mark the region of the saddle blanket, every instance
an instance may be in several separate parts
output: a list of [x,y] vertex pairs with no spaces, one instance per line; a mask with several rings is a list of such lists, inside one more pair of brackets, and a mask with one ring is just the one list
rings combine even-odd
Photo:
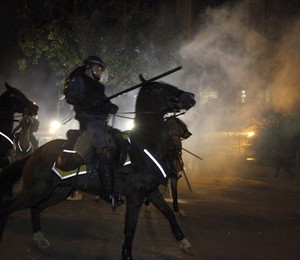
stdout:
[[61,169],[56,166],[56,162],[55,161],[52,167],[52,169],[62,180],[65,179],[70,178],[78,175],[82,175],[87,174],[87,169],[86,165],[82,165],[78,168],[80,169],[74,169],[66,171],[65,171]]
[[[75,177],[75,176],[87,174],[87,165],[82,165],[77,169],[66,170],[66,171],[59,168],[56,164],[56,162],[53,163],[52,169],[58,176],[59,177],[63,180],[68,178]],[[129,157],[127,157],[125,162],[123,165],[123,167],[131,164],[131,161]]]

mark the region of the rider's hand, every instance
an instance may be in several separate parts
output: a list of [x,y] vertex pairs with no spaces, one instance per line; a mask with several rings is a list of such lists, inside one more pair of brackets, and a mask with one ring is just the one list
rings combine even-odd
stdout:
[[99,100],[96,99],[91,102],[92,106],[93,107],[98,106],[100,104]]
[[110,103],[109,103],[106,105],[108,113],[111,114],[116,114],[118,110],[118,106],[114,104]]

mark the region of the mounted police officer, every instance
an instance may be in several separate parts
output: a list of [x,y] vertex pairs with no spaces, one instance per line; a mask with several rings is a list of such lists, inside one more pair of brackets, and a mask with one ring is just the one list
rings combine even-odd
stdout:
[[[177,187],[179,178],[181,178],[184,173],[184,163],[182,157],[182,139],[188,139],[192,135],[189,131],[185,123],[175,116],[171,116],[166,118],[165,123],[169,138],[168,147],[166,156],[168,163],[170,167],[170,174],[169,172],[170,181],[171,193],[173,201],[173,209],[175,213],[179,213],[182,216],[186,216],[186,212],[185,212],[179,208]],[[148,207],[151,201],[146,200],[144,204],[145,206],[145,210],[148,211]]]
[[79,66],[72,72],[70,74],[65,84],[64,92],[67,103],[72,104],[76,114],[76,118],[79,122],[81,131],[87,136],[93,148],[95,156],[98,162],[98,166],[97,168],[103,191],[103,199],[109,203],[115,205],[119,205],[124,202],[115,194],[113,164],[115,156],[115,144],[108,130],[109,126],[107,125],[109,114],[114,114],[118,111],[118,106],[108,101],[105,92],[105,86],[99,82],[102,72],[106,70],[106,66],[102,59],[96,56],[89,56],[84,61],[83,66]]
[[18,143],[20,136],[20,132],[23,128],[24,129],[28,128],[29,136],[29,140],[32,146],[33,150],[35,150],[37,149],[39,145],[39,141],[37,139],[34,135],[34,133],[38,131],[40,123],[35,117],[36,116],[31,116],[25,115],[18,124],[13,131],[12,134],[14,136],[14,140],[16,144]]

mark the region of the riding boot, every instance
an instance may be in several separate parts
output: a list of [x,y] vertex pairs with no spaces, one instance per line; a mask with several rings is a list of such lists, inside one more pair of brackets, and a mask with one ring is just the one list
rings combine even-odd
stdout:
[[104,148],[101,153],[99,163],[98,170],[103,191],[103,193],[102,198],[107,202],[113,205],[113,206],[117,206],[122,204],[125,202],[115,193],[114,176],[114,171],[113,162],[114,150],[112,149],[108,149]]

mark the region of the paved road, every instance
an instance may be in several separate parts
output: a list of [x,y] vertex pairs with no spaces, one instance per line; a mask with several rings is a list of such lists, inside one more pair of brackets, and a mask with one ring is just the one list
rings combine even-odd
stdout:
[[[183,178],[180,182],[180,207],[188,213],[187,217],[178,216],[178,220],[188,239],[193,245],[194,256],[189,256],[182,252],[177,245],[166,220],[156,209],[152,208],[151,213],[141,211],[135,239],[133,255],[138,260],[161,259],[165,260],[182,259],[186,260],[203,259],[250,259],[287,259],[291,260],[300,258],[300,203],[300,177],[298,173],[295,181],[284,176],[276,180],[268,171],[259,168],[251,168],[236,170],[231,174],[221,175],[215,174],[210,176],[202,174],[190,175],[193,191],[189,191]],[[52,245],[47,253],[41,253],[34,248],[31,241],[31,226],[28,210],[17,212],[10,217],[0,248],[0,259],[50,259],[65,260],[70,259],[87,260],[102,259],[106,260],[121,259],[121,248],[123,237],[124,205],[113,212],[110,206],[101,201],[95,204],[92,196],[85,194],[82,201],[66,201],[45,211],[43,215],[43,231]]]

